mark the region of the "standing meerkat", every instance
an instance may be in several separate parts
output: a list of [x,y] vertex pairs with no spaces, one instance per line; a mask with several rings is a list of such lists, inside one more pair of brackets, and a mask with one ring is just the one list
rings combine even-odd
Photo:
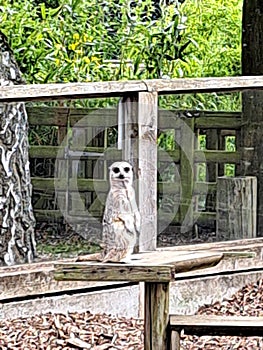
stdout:
[[135,246],[140,229],[140,216],[136,202],[135,193],[133,185],[133,171],[132,167],[128,162],[120,161],[112,164],[109,168],[110,189],[106,201],[105,209],[102,224],[103,228],[102,237],[102,252],[90,256],[79,257],[77,261],[96,260],[104,262],[129,262]]

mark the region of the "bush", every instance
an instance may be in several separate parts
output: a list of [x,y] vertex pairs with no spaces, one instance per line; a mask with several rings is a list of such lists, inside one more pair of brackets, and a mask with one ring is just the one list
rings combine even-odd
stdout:
[[[101,81],[109,80],[190,77],[207,76],[225,76],[240,74],[241,36],[241,18],[242,0],[187,0],[181,5],[176,1],[168,5],[156,5],[157,1],[147,0],[137,3],[132,1],[127,8],[127,1],[63,0],[17,0],[19,1],[3,0],[0,6],[0,15],[1,29],[9,39],[17,60],[28,83],[74,82]],[[160,98],[160,106],[175,108],[239,110],[240,106],[239,94],[223,96],[217,94],[199,95],[169,96]],[[93,101],[91,106],[104,105]]]

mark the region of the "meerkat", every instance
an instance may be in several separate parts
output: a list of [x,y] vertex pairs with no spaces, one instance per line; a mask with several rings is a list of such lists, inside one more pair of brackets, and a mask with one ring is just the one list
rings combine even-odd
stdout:
[[106,201],[102,224],[102,251],[92,258],[92,256],[79,257],[78,261],[97,260],[104,262],[130,262],[131,256],[132,253],[136,244],[140,229],[140,214],[136,203],[135,192],[133,185],[133,170],[131,165],[127,162],[123,161],[119,161],[112,164],[109,168],[110,189]]

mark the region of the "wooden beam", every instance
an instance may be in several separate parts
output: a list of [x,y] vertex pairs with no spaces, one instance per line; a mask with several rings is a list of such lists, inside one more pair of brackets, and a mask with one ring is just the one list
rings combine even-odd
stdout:
[[[178,255],[171,251],[155,251],[153,252],[146,252],[138,254],[134,254],[132,257],[133,261],[129,264],[117,263],[102,263],[90,261],[86,262],[62,263],[55,264],[55,279],[59,280],[63,280],[110,281],[120,281],[141,282],[145,281],[150,282],[163,282],[172,281],[174,278],[174,273],[186,272],[214,266],[220,262],[223,257],[223,254],[219,252],[193,252],[189,254],[187,251],[181,252]],[[82,261],[85,261],[85,257],[81,257]],[[87,259],[91,260],[89,255]]]
[[145,311],[144,326],[145,330],[144,339],[144,350],[166,350],[168,341],[167,336],[169,317],[169,283],[145,283]]
[[[76,292],[80,290],[97,287],[104,287],[109,285],[113,286],[118,283],[112,282],[100,282],[89,281],[91,282],[75,281],[59,282],[54,279],[54,261],[50,261],[48,262],[41,262],[29,264],[17,265],[9,267],[0,267],[0,282],[1,286],[0,295],[0,299],[3,301],[7,299],[20,298],[43,294],[45,295],[59,293],[62,291],[66,292],[69,291],[74,291]],[[72,259],[65,259],[64,262],[72,261]]]
[[141,231],[139,237],[139,251],[151,250],[155,250],[157,245],[157,232],[158,228],[157,223],[157,131],[158,109],[158,96],[156,92],[140,92],[138,98],[138,161],[139,179],[138,204],[141,217]]
[[219,92],[240,91],[258,89],[263,89],[263,76],[242,76],[240,77],[199,78],[181,78],[168,80],[166,79],[161,79],[138,81],[115,81],[101,82],[79,83],[68,83],[23,85],[5,86],[1,88],[0,97],[0,102],[37,101],[66,99],[97,98],[115,96],[121,96],[138,92],[149,92],[154,91],[160,94],[173,94],[211,92]]
[[196,150],[195,153],[195,162],[203,162],[204,157],[204,155],[207,162],[226,163],[233,163],[235,164],[240,162],[240,153],[238,152],[227,151],[219,150],[208,150],[204,151]]
[[184,329],[184,334],[191,335],[204,336],[242,336],[246,337],[255,336],[261,337],[263,332],[263,317],[237,316],[226,316],[204,315],[193,315],[187,316],[183,315],[171,315],[169,325],[172,330],[179,332]]
[[172,265],[148,265],[147,267],[139,265],[133,265],[102,263],[84,263],[80,262],[78,263],[55,264],[55,268],[56,270],[54,274],[55,279],[59,281],[120,281],[141,282],[145,281],[158,282],[167,282],[173,280],[173,269]]

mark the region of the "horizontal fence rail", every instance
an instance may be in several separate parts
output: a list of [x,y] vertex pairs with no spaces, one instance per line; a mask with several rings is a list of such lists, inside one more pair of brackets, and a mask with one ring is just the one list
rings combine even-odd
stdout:
[[263,89],[263,76],[241,76],[239,77],[200,78],[162,79],[138,81],[118,81],[102,82],[55,84],[18,85],[1,87],[0,96],[0,102],[36,101],[51,100],[111,97],[121,96],[129,94],[135,94],[139,92],[151,92],[156,91],[159,95],[168,94],[178,94],[216,92],[222,92],[239,91],[259,89]]

